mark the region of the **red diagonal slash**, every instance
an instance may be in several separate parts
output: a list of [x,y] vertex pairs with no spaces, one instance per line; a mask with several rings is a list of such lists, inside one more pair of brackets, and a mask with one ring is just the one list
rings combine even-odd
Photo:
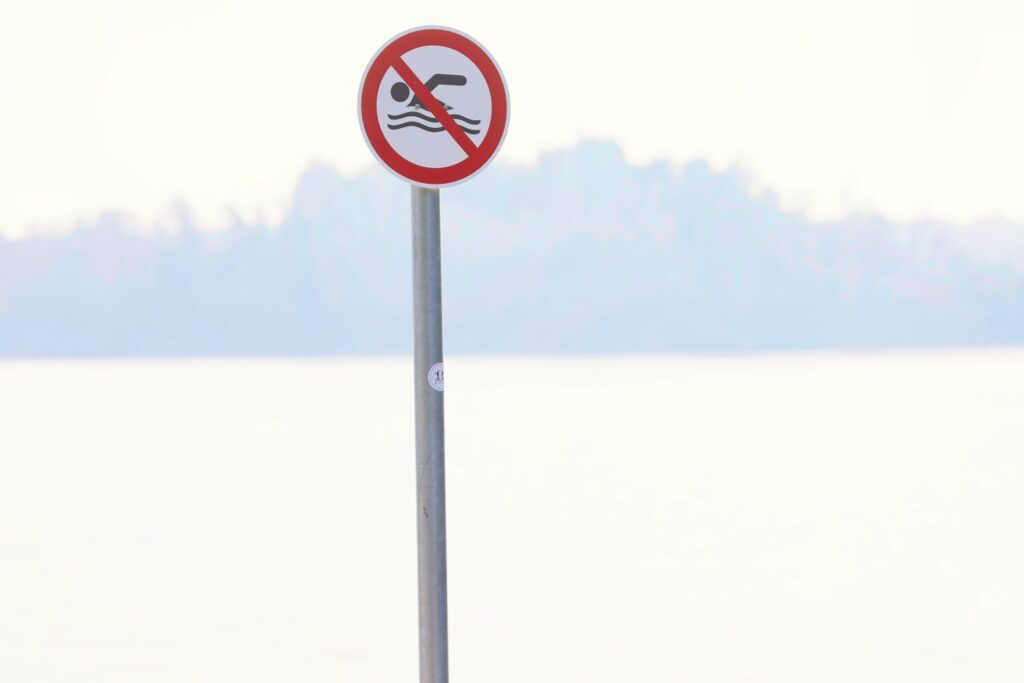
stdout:
[[468,157],[473,157],[476,153],[478,148],[447,112],[442,104],[432,94],[404,61],[399,57],[395,61],[392,66],[402,79],[411,89],[415,95],[461,147]]

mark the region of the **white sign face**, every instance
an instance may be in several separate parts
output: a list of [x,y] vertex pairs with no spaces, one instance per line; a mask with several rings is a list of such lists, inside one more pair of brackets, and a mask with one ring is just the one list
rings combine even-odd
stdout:
[[[394,68],[388,68],[377,94],[377,113],[380,126],[388,143],[403,157],[412,163],[430,168],[449,167],[465,160],[468,154],[413,92]],[[404,61],[471,141],[477,144],[485,138],[491,123],[491,98],[484,76],[467,56],[449,47],[431,45],[413,49],[402,56]]]
[[481,45],[465,34],[445,27],[423,27],[400,34],[384,45],[370,61],[360,86],[359,117],[362,132],[372,152],[387,169],[404,180],[423,187],[446,187],[463,181],[479,172],[495,157],[507,132],[509,112],[507,87],[497,64]]

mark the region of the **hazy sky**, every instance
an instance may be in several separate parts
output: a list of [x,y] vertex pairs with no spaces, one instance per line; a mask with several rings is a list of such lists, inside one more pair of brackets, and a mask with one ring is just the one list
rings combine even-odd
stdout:
[[501,3],[305,0],[272,2],[215,0],[5,0],[0,7],[0,232],[13,236],[33,227],[50,230],[110,208],[127,209],[153,221],[174,198],[184,198],[211,225],[224,222],[227,208],[274,220],[305,165],[317,158],[352,173],[373,163],[355,121],[355,91],[366,62],[383,41],[405,28],[425,24],[454,25],[481,40],[498,59],[510,84],[512,122],[502,159],[529,163],[539,152],[595,137],[616,139],[631,160],[708,158],[716,167],[739,165],[758,185],[777,191],[787,205],[820,216],[875,209],[899,220],[930,216],[961,222],[994,215],[1024,222],[1021,161],[1024,157],[1024,98],[1020,73],[1024,60],[1024,2],[926,0],[650,2],[517,2],[502,13]]

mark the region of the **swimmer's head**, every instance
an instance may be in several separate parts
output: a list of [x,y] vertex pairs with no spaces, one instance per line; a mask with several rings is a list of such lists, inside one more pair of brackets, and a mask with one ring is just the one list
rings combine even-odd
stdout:
[[403,102],[408,98],[410,91],[409,87],[403,82],[399,81],[392,85],[390,92],[392,98],[397,102]]

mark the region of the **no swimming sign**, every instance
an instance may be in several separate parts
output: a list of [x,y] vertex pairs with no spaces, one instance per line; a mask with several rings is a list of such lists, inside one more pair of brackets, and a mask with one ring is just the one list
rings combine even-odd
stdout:
[[364,138],[377,159],[394,174],[420,187],[438,188],[457,184],[480,172],[497,154],[508,128],[509,110],[507,87],[499,68],[489,53],[472,38],[453,29],[440,27],[423,27],[404,32],[387,42],[374,56],[364,74],[359,91],[359,118]]
[[419,616],[420,626],[420,683],[448,683],[447,577],[444,418],[445,377],[442,332],[440,188],[460,183],[480,172],[496,155],[508,130],[509,104],[506,83],[495,61],[481,45],[463,33],[444,27],[422,27],[398,34],[377,51],[366,69],[359,88],[358,112],[362,133],[375,157],[396,176],[410,183],[412,230],[414,369]]

